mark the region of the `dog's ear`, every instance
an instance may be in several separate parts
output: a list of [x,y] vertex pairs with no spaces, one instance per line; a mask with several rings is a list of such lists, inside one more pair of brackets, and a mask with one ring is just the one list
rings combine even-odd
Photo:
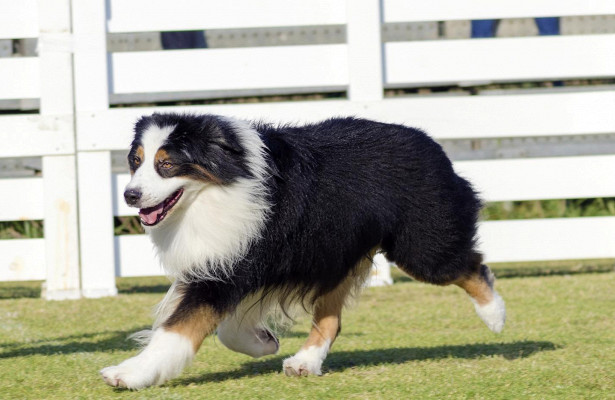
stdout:
[[235,134],[231,137],[227,136],[218,136],[212,138],[212,143],[218,146],[224,150],[232,153],[239,154],[243,154],[243,149],[240,145]]
[[152,116],[146,115],[148,116],[141,116],[135,124],[134,127],[134,131],[135,137],[142,134],[152,123]]
[[243,149],[235,132],[232,125],[221,118],[207,116],[200,121],[199,129],[201,138],[206,138],[209,144],[216,146],[225,151],[233,153],[241,154],[243,153]]
[[215,176],[215,181],[222,183],[229,183],[233,181],[237,178],[245,178],[251,176],[245,157],[245,150],[242,146],[238,136],[234,130],[232,124],[218,117],[205,117],[199,121],[198,131],[200,131],[198,135],[193,136],[190,142],[190,147],[186,152],[192,154],[192,163],[197,164],[200,169],[207,170],[210,176]]

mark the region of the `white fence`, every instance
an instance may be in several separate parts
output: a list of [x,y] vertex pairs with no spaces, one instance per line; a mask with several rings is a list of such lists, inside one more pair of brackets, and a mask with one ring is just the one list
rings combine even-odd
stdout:
[[[114,237],[112,217],[136,214],[124,205],[122,194],[128,175],[111,173],[111,151],[127,149],[136,117],[157,110],[186,110],[290,122],[312,121],[336,115],[355,115],[424,128],[437,139],[497,138],[615,133],[615,94],[614,90],[487,96],[430,96],[383,98],[384,88],[429,86],[489,81],[515,81],[615,77],[615,34],[599,35],[381,43],[380,31],[383,22],[578,15],[615,14],[615,2],[559,0],[501,2],[446,0],[282,0],[217,2],[198,0],[106,0],[1,0],[0,5],[0,39],[39,37],[38,57],[0,58],[0,99],[40,98],[40,114],[0,115],[0,157],[43,156],[42,178],[1,180],[0,220],[45,219],[45,239],[0,241],[0,280],[47,280],[47,298],[93,297],[116,294],[115,276],[158,275],[161,271],[147,238],[139,235]],[[456,169],[475,183],[487,201],[615,196],[615,155],[573,157],[466,161],[455,162]],[[482,222],[480,229],[481,246],[491,262],[615,257],[615,217]],[[139,52],[106,53],[106,33],[253,27],[322,25],[345,24],[348,42],[341,44]],[[250,89],[301,89],[314,87],[348,91],[348,99],[333,100],[155,108],[109,108],[109,94]]]

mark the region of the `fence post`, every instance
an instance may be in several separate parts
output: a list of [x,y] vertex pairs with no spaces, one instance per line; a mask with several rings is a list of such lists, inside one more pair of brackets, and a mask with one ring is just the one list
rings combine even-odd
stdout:
[[[347,0],[347,34],[349,73],[349,83],[348,96],[350,101],[380,101],[383,97],[383,46],[381,38],[382,14],[382,7],[381,0]],[[392,284],[389,263],[382,254],[375,254],[371,273],[366,285],[371,286],[380,286]]]
[[[45,201],[44,228],[47,277],[43,297],[56,300],[80,298],[78,227],[78,215],[75,153],[67,155],[44,156],[42,161]],[[39,0],[39,55],[41,75],[40,115],[73,116],[72,56],[70,8],[70,0]]]
[[78,155],[78,164],[80,235],[82,292],[84,297],[99,297],[116,295],[113,217],[111,159],[110,151],[93,151],[79,139],[85,136],[79,122],[79,117],[90,112],[108,110],[108,87],[106,37],[106,9],[104,0],[72,0],[73,31],[75,47],[74,52],[74,73],[76,132]]
[[347,0],[347,37],[349,72],[349,83],[348,96],[351,101],[377,101],[383,99],[383,56],[381,36],[382,15],[381,8],[381,0]]

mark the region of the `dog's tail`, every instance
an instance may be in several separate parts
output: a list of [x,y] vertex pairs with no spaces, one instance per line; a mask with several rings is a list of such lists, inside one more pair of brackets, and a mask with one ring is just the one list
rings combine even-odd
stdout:
[[493,332],[498,333],[502,331],[506,318],[506,311],[504,301],[494,288],[495,277],[487,265],[481,264],[480,269],[474,274],[459,280],[455,283],[466,291],[470,296],[478,315]]

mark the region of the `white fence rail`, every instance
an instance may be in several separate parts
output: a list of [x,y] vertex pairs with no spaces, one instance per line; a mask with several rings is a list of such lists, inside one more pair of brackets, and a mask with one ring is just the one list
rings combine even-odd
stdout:
[[520,81],[585,78],[602,78],[612,76],[615,59],[614,47],[615,35],[569,36],[529,38],[504,38],[496,40],[480,39],[445,41],[397,42],[385,44],[386,66],[385,72],[386,82],[389,86],[396,86],[462,83],[477,81]]
[[2,216],[5,220],[15,220],[23,218],[44,218],[44,239],[0,241],[1,280],[46,279],[46,297],[52,299],[76,298],[81,296],[79,253],[77,221],[78,217],[76,175],[76,153],[74,134],[73,70],[72,55],[67,44],[71,42],[70,0],[27,0],[19,2],[5,1],[0,2],[0,38],[20,38],[37,37],[39,42],[38,57],[14,58],[0,58],[0,99],[17,99],[40,98],[40,112],[36,115],[0,115],[0,139],[3,144],[0,157],[42,156],[43,177],[26,180],[18,179],[3,183],[3,204],[7,207]]
[[178,31],[187,30],[233,28],[243,28],[291,26],[346,24],[346,0],[261,0],[257,2],[250,0],[235,0],[215,3],[198,0],[182,0],[173,2],[142,0],[109,0],[108,32]]
[[[136,117],[157,110],[187,110],[287,122],[314,121],[336,115],[355,115],[424,128],[437,139],[500,138],[615,133],[615,90],[481,96],[384,98],[384,88],[537,80],[615,77],[615,34],[601,35],[381,43],[382,22],[439,21],[462,19],[615,14],[614,2],[559,0],[505,2],[444,0],[428,2],[413,0],[285,0],[212,2],[199,0],[155,1],[0,0],[0,38],[39,38],[39,57],[0,58],[0,99],[40,99],[40,114],[0,115],[0,157],[42,156],[42,177],[0,181],[0,220],[44,219],[45,239],[0,241],[0,280],[46,280],[48,298],[92,297],[116,294],[115,277],[162,274],[148,240],[142,235],[114,237],[112,217],[136,214],[125,206],[121,195],[128,175],[111,173],[111,151],[127,149]],[[615,196],[615,155],[574,157],[467,161],[455,162],[456,170],[476,183],[487,201]],[[480,227],[481,245],[489,262],[615,257],[615,217],[483,222]],[[310,25],[346,25],[347,41],[341,44],[142,52],[106,53],[106,33]],[[348,92],[348,99],[315,101],[148,108],[109,108],[109,94],[222,90],[301,89],[315,87]]]
[[[115,53],[111,58],[111,68],[113,75],[113,83],[110,91],[115,94],[126,93],[165,92],[201,90],[237,90],[244,89],[316,87],[331,86],[345,89],[348,85],[347,54],[345,45],[316,45],[312,46],[283,46],[252,48],[189,50]],[[144,70],[143,65],[149,66]]]
[[454,0],[432,0],[428,2],[423,2],[419,0],[385,0],[383,5],[384,13],[384,20],[388,22],[419,21],[436,21],[476,19],[537,17],[571,16],[615,14],[615,3],[609,0],[590,0],[586,1],[570,0],[543,0],[539,1],[531,0],[502,1],[496,2],[489,0],[458,1]]

